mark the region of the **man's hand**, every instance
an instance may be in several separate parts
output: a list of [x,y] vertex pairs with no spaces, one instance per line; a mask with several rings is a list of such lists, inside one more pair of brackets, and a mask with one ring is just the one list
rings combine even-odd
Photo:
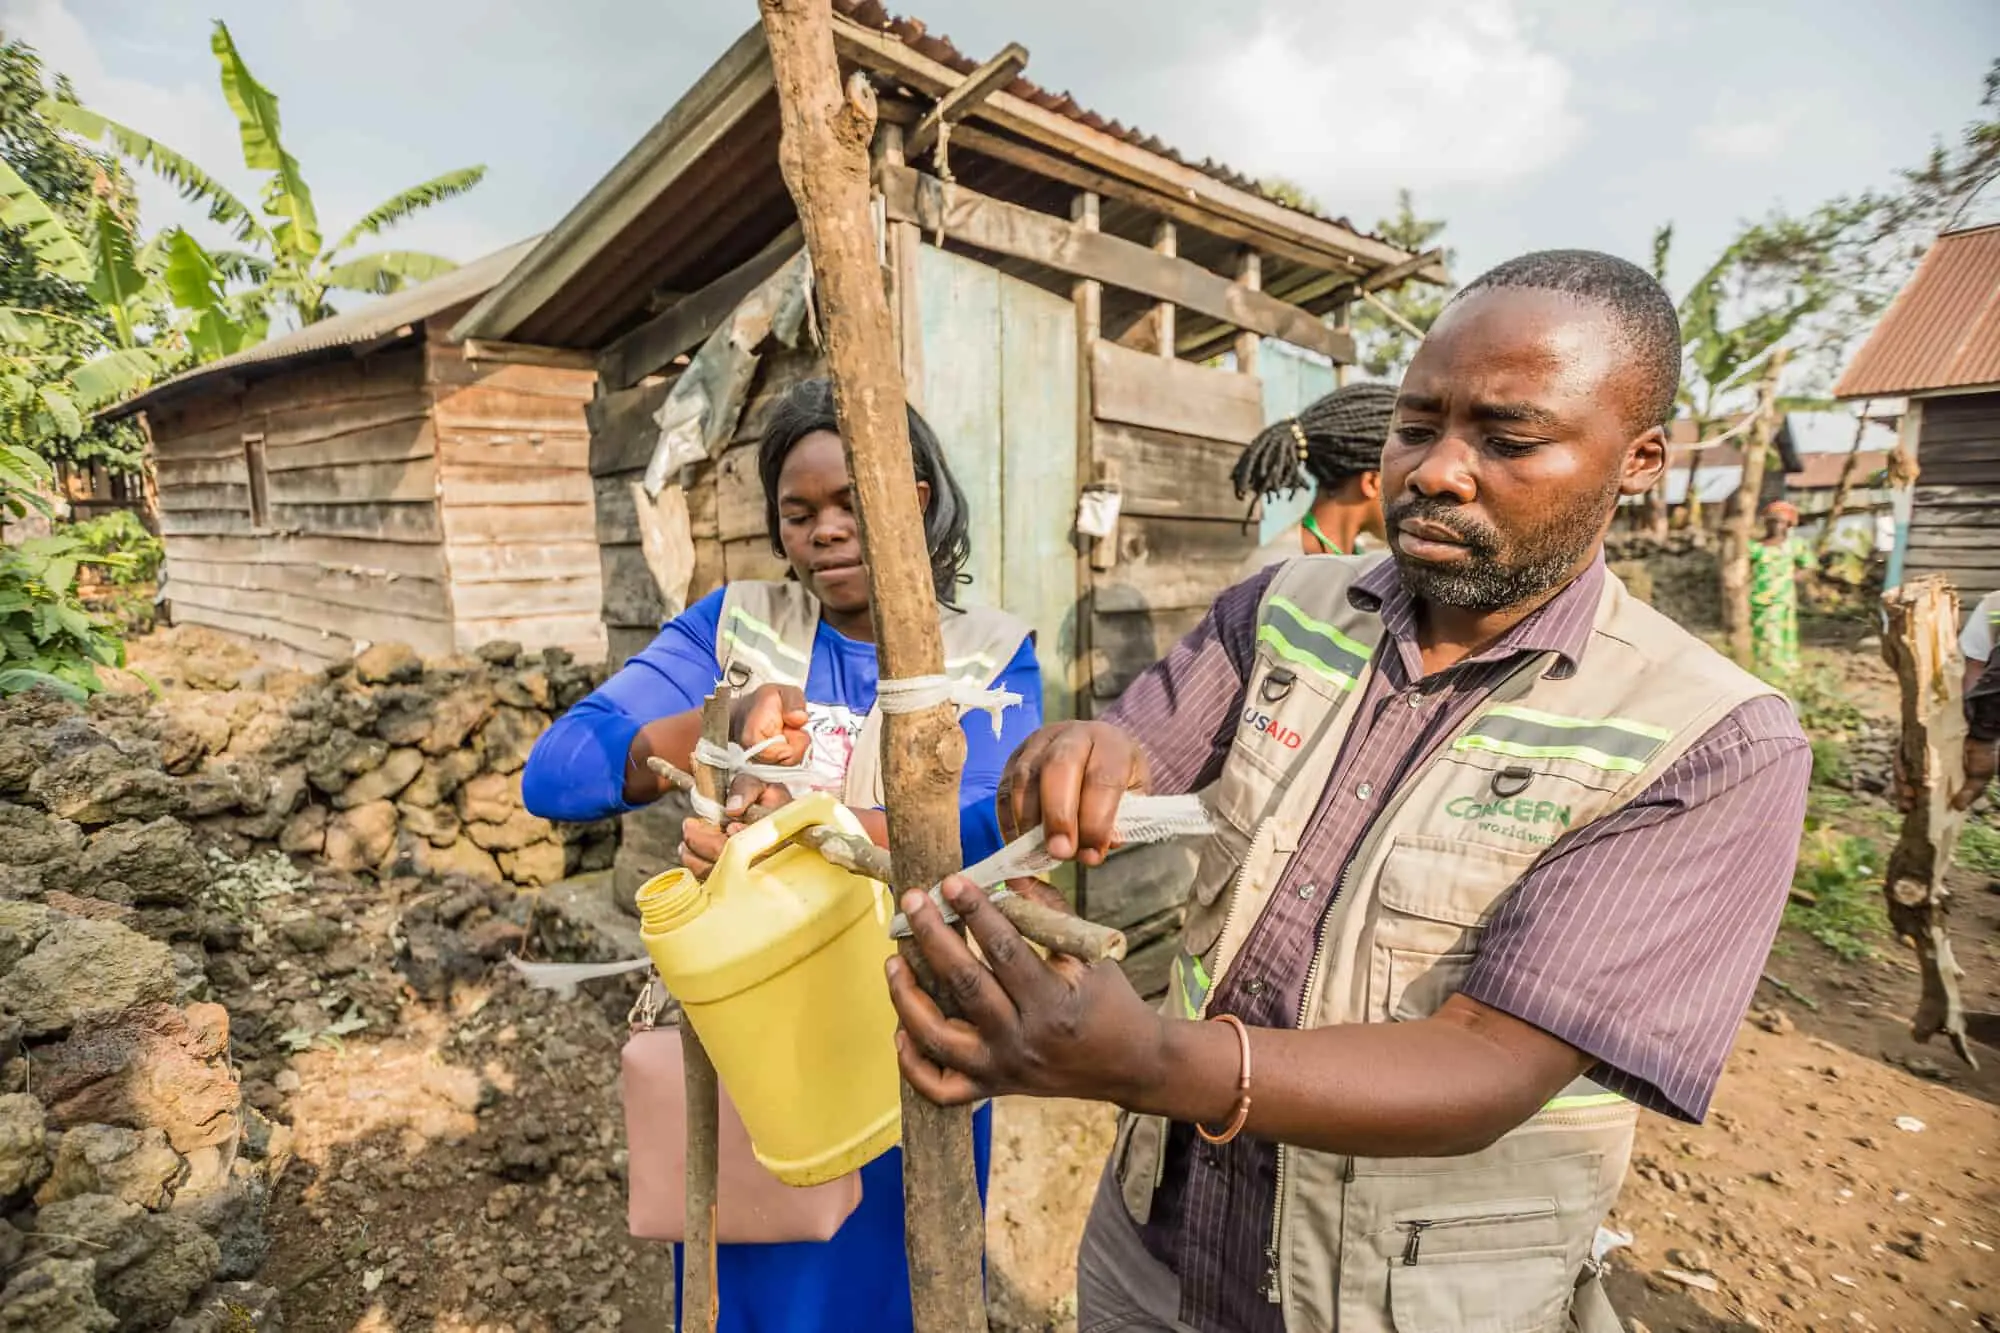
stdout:
[[787,685],[767,684],[734,701],[731,713],[731,734],[736,743],[747,750],[774,737],[779,738],[757,755],[757,762],[782,765],[802,764],[810,751],[810,740],[805,730],[808,723],[806,700],[800,687]]
[[1963,754],[1965,783],[1953,797],[1952,805],[1955,810],[1965,810],[1975,803],[1995,776],[1996,766],[2000,766],[2000,745],[1990,741],[1981,741],[1968,737],[1965,742]]
[[997,807],[1002,833],[1009,841],[1038,826],[1044,828],[1048,852],[1059,859],[1074,859],[1087,866],[1100,865],[1112,844],[1112,833],[1119,804],[1126,792],[1148,790],[1150,782],[1145,754],[1131,736],[1107,722],[1062,722],[1038,729],[1008,761],[998,786]]
[[1108,1100],[1125,1104],[1144,1102],[1167,1073],[1165,1020],[1136,994],[1115,962],[1088,966],[1068,957],[1040,958],[970,880],[955,875],[943,885],[946,899],[970,929],[990,967],[983,965],[944,921],[926,893],[911,893],[902,901],[915,940],[943,990],[957,1002],[964,1019],[946,1019],[900,958],[888,961],[890,991],[903,1025],[897,1037],[899,1064],[908,1083],[933,1102],[953,1106],[1004,1093]]

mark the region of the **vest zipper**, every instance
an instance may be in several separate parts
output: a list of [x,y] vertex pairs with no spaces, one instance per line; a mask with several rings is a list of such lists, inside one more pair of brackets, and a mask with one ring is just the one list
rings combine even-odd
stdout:
[[[1238,912],[1242,893],[1247,884],[1251,861],[1250,852],[1246,851],[1245,858],[1231,884],[1222,926],[1217,938],[1218,942],[1228,941],[1230,928]],[[1206,1019],[1213,999],[1219,989],[1227,968],[1233,961],[1236,952],[1240,952],[1241,942],[1227,957],[1219,953],[1212,968],[1210,985],[1202,1001],[1197,1017]],[[1264,816],[1255,827],[1250,838],[1249,849],[1254,849],[1277,815],[1273,813]]]

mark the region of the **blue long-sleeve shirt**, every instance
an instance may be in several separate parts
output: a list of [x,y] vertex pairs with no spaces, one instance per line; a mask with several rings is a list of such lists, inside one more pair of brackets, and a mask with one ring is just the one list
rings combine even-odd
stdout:
[[[523,775],[523,802],[532,813],[548,819],[583,822],[618,814],[633,808],[623,797],[626,756],[639,729],[649,721],[698,708],[720,679],[716,644],[723,593],[719,589],[691,606],[609,680],[557,720],[535,745]],[[962,854],[967,865],[1001,846],[994,797],[1006,758],[1041,724],[1042,685],[1032,640],[1024,640],[996,684],[1022,696],[1022,704],[1004,710],[997,739],[987,713],[973,712],[963,721],[967,752],[960,788]],[[846,638],[822,621],[815,637],[805,691],[816,754],[842,765],[855,733],[876,699],[878,667],[875,645]]]

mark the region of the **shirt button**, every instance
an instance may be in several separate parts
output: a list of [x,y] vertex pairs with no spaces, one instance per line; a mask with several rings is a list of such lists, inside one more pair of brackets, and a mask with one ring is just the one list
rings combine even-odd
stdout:
[[1303,900],[1310,900],[1313,896],[1316,890],[1315,886],[1311,884],[1301,885],[1297,892],[1299,897]]
[[1355,788],[1355,794],[1357,798],[1365,800],[1371,796],[1374,790],[1373,785],[1367,782],[1362,782]]
[[1262,979],[1254,978],[1246,983],[1245,989],[1248,994],[1254,996],[1261,995],[1266,986]]
[[1408,706],[1413,710],[1420,709],[1423,704],[1423,697],[1420,691],[1413,690],[1407,697]]
[[1203,1143],[1201,1156],[1204,1164],[1211,1168],[1218,1168],[1221,1164],[1221,1153],[1215,1145]]

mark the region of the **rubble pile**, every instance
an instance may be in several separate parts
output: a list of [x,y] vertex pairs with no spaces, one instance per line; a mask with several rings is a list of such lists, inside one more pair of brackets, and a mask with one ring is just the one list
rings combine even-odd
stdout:
[[180,654],[149,690],[101,695],[80,706],[41,689],[0,701],[0,1332],[168,1329],[175,1333],[277,1328],[277,1295],[254,1281],[270,1245],[264,1210],[293,1151],[280,1091],[288,1058],[358,1031],[393,1027],[404,1004],[439,998],[521,944],[533,907],[518,891],[612,863],[617,825],[553,826],[522,809],[518,781],[530,747],[553,715],[593,688],[597,675],[557,651],[528,659],[515,644],[490,644],[476,656],[426,663],[396,644],[319,673],[265,671],[209,653]]

